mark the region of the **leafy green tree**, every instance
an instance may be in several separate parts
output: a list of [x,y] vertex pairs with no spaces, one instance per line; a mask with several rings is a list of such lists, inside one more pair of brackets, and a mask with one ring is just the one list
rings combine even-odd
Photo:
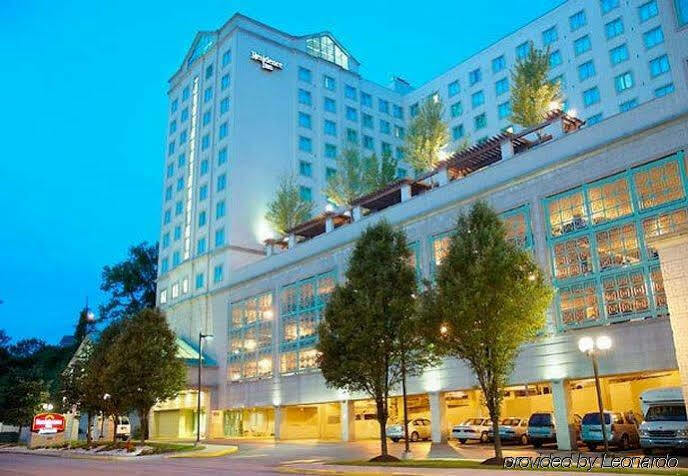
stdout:
[[175,333],[170,329],[163,313],[156,309],[145,309],[125,321],[122,329],[109,351],[114,358],[105,374],[106,378],[121,397],[126,408],[137,411],[141,424],[141,438],[144,443],[148,433],[148,417],[150,410],[157,402],[176,397],[186,386],[186,368],[182,360],[177,357],[177,347]]
[[76,343],[76,347],[80,344],[89,332],[89,326],[91,322],[89,315],[89,311],[88,307],[84,307],[80,312],[78,321],[75,330],[74,336]]
[[93,344],[89,340],[79,348],[78,352],[62,373],[60,392],[62,399],[63,412],[74,411],[87,416],[87,443],[92,443],[92,437],[93,417],[104,408],[103,399],[105,392],[102,377],[98,372],[102,370],[94,368],[92,360],[93,354]]
[[10,346],[9,351],[15,359],[27,359],[33,356],[47,346],[46,345],[45,341],[35,338],[29,338],[18,341],[17,343]]
[[517,62],[511,73],[511,95],[512,121],[526,128],[535,126],[541,123],[551,109],[553,104],[559,103],[561,99],[560,83],[549,79],[549,48],[542,50],[536,48],[531,44],[530,51],[527,57]]
[[145,241],[140,244],[130,247],[128,259],[111,266],[103,267],[101,290],[110,294],[109,300],[99,308],[100,320],[115,319],[136,314],[143,309],[156,307],[156,288],[158,253],[158,243],[150,245]]
[[41,405],[48,402],[48,395],[47,388],[38,371],[34,368],[27,369],[19,367],[13,367],[4,375],[0,377],[0,421],[10,424],[19,426],[19,435],[22,427],[30,425],[34,416],[42,410]]
[[[329,178],[324,192],[330,202],[338,206],[348,206],[357,198],[363,195],[367,192],[369,184],[375,179],[366,179],[364,164],[359,151],[355,148],[346,148],[336,160],[337,172]],[[373,167],[369,164],[367,169],[372,171]]]
[[[369,228],[361,235],[354,248],[346,275],[346,282],[336,287],[324,313],[324,318],[319,327],[319,365],[328,386],[346,390],[351,393],[364,392],[375,401],[377,419],[380,426],[381,456],[375,459],[390,460],[387,448],[386,425],[389,416],[388,399],[390,390],[402,382],[402,375],[400,338],[405,337],[401,329],[405,327],[405,323],[413,319],[416,308],[414,296],[417,288],[415,273],[409,264],[410,252],[403,232],[394,230],[389,224],[383,222]],[[414,356],[422,353],[402,352],[407,357],[406,368],[408,375],[420,372],[425,360],[414,360]]]
[[477,202],[468,213],[459,216],[449,249],[438,268],[435,282],[424,295],[423,310],[429,338],[441,354],[462,359],[472,368],[480,385],[494,428],[495,458],[502,459],[501,442],[498,429],[503,391],[522,345],[533,340],[545,323],[545,313],[552,297],[552,290],[532,255],[507,239],[504,225],[498,215],[485,203]]
[[440,154],[442,150],[449,142],[448,126],[443,119],[444,109],[442,102],[429,97],[420,107],[418,115],[412,120],[408,128],[405,141],[406,161],[418,172],[426,172],[435,168],[441,158]]
[[362,194],[369,193],[383,188],[396,180],[397,169],[398,161],[388,152],[382,154],[380,158],[375,153],[363,159],[363,174],[362,179],[363,187]]
[[284,234],[288,230],[310,218],[314,206],[312,202],[305,200],[301,197],[299,188],[292,176],[284,176],[281,181],[274,198],[268,205],[268,209],[265,218],[275,231],[280,234]]

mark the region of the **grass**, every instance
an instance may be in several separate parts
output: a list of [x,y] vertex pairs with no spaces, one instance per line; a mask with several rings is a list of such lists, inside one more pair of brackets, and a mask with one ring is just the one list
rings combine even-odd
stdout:
[[[356,461],[343,461],[330,463],[334,465],[376,467],[382,466],[387,467],[426,468],[459,469],[488,470],[504,470],[502,466],[484,465],[479,462],[463,460],[434,460],[405,460],[397,462],[383,463],[376,463],[362,460]],[[642,474],[672,476],[688,476],[688,469],[634,469],[612,468],[594,468],[590,471],[584,468],[570,467],[572,468],[562,468],[524,469],[514,468],[508,470],[535,471],[542,471],[553,472],[557,471],[580,472],[610,473],[625,474]]]
[[[112,442],[94,441],[89,445],[86,441],[80,440],[79,441],[63,442],[56,444],[36,447],[32,449],[78,449],[95,450],[96,453],[115,450],[122,450],[126,449],[133,452],[137,446],[142,446],[140,442],[133,441],[129,444],[121,441],[114,443]],[[195,446],[191,444],[173,443],[160,443],[146,442],[144,446],[149,447],[140,453],[140,455],[149,455],[175,453],[195,451],[201,450],[205,448],[203,445]]]

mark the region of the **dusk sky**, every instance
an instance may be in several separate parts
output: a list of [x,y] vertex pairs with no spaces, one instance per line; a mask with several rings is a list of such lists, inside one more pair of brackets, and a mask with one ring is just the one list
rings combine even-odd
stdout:
[[178,67],[198,30],[215,30],[237,11],[297,36],[328,29],[362,64],[361,75],[386,86],[395,74],[418,86],[562,2],[551,0],[458,2],[432,0],[405,9],[401,3],[350,0],[346,2],[224,1],[144,1],[2,0],[0,4],[0,111],[0,136],[3,148],[0,158],[0,298],[0,324],[14,339],[35,336],[55,344],[64,334],[71,334],[86,296],[94,307],[104,299],[99,289],[102,266],[124,259],[129,246],[143,241],[156,242],[159,234],[161,186],[165,142],[167,80]]

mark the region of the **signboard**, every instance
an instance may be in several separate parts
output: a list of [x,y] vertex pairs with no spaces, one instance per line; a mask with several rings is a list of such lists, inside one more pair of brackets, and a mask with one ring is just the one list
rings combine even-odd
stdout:
[[63,415],[56,413],[41,413],[34,416],[32,427],[32,432],[36,432],[40,434],[51,434],[63,432],[65,429],[65,418]]
[[280,62],[269,57],[256,52],[257,51],[251,51],[250,58],[255,61],[260,62],[263,69],[270,71],[277,69],[283,69],[283,63]]

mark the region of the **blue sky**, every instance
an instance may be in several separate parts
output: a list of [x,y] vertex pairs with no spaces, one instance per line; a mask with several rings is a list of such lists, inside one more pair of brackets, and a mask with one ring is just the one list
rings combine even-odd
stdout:
[[237,11],[295,35],[330,30],[362,64],[361,74],[384,85],[396,74],[418,86],[558,4],[561,0],[535,0],[508,2],[502,0],[401,2],[397,3],[351,0],[343,2],[225,1],[176,1],[0,0],[0,135],[2,147],[0,154],[0,292],[0,327],[16,338],[39,336],[52,343],[71,332],[87,295],[94,305],[104,299],[99,290],[101,267],[124,258],[129,246],[144,240],[157,241],[166,115],[166,81],[179,65],[197,30],[215,30]]

